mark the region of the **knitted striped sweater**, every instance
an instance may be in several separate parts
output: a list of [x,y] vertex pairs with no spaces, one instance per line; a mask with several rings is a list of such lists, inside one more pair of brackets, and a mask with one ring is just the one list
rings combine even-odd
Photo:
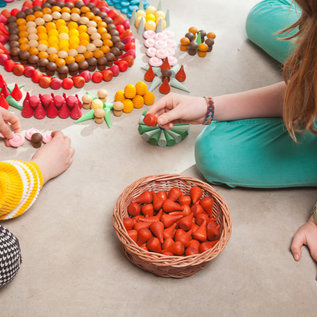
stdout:
[[32,161],[25,161],[12,160],[0,162],[0,220],[4,220],[14,218],[22,214],[32,206],[36,199],[43,184],[43,179],[42,174],[37,164]]

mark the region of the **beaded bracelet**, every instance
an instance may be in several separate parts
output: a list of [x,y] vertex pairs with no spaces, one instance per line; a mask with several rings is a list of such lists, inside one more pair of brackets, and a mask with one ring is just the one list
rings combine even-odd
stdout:
[[214,102],[212,98],[210,97],[204,97],[206,101],[207,105],[207,110],[204,121],[203,125],[208,125],[213,121],[214,113]]

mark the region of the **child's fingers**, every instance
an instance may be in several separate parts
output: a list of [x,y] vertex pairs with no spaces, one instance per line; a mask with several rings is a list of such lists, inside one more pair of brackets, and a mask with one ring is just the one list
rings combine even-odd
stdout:
[[6,123],[5,122],[1,116],[0,117],[0,131],[6,139],[8,139],[12,138],[12,132],[9,125]]
[[180,119],[180,115],[178,107],[171,110],[171,111],[163,113],[163,114],[158,117],[158,124],[162,126],[165,125],[169,124],[167,123],[172,123]]
[[173,109],[174,105],[173,104],[173,98],[172,94],[169,94],[161,98],[151,106],[150,111],[149,109],[148,113],[157,114],[157,113],[165,108],[169,109]]
[[12,127],[14,132],[16,133],[20,132],[21,127],[20,125],[20,121],[17,116],[16,116],[12,113],[8,111],[6,111],[2,113],[3,119],[4,122],[8,122],[10,123]]
[[293,256],[296,261],[299,261],[301,257],[301,249],[304,244],[307,244],[306,237],[304,230],[299,229],[295,234],[292,241],[291,246],[291,251]]

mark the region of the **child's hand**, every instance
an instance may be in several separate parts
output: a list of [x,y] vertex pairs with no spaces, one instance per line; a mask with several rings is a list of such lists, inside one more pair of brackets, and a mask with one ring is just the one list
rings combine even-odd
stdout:
[[301,257],[301,249],[303,245],[307,245],[309,249],[311,255],[313,259],[317,262],[317,225],[313,217],[314,216],[312,216],[307,223],[303,225],[298,229],[293,238],[291,246],[291,251],[295,260],[299,261]]
[[154,114],[158,117],[158,124],[164,128],[169,129],[173,128],[173,124],[184,123],[198,124],[202,124],[204,120],[207,110],[207,105],[205,99],[202,97],[198,97],[186,96],[178,94],[170,93],[159,100],[152,106],[148,112]]
[[13,136],[11,128],[9,124],[11,124],[12,128],[15,133],[20,132],[20,123],[18,117],[17,117],[12,113],[5,109],[4,108],[0,107],[0,132],[2,133],[6,140],[6,145],[8,145],[8,140],[12,138]]

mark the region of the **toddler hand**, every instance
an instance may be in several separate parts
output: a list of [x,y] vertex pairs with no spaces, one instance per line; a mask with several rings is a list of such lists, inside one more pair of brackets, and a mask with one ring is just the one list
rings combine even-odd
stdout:
[[[291,251],[295,260],[299,261],[301,257],[301,249],[303,245],[307,245],[309,249],[312,258],[316,261],[317,261],[317,225],[313,217],[314,216],[312,216],[307,223],[303,225],[298,229],[293,238],[291,245]],[[316,279],[317,281],[317,276]]]
[[66,136],[60,131],[55,131],[51,133],[53,137],[51,141],[39,149],[34,155],[32,159],[38,165],[42,172],[43,178],[43,182],[45,183],[49,180],[63,173],[71,165],[73,156],[74,154],[74,150],[71,146],[71,142],[70,138]]
[[205,99],[202,97],[196,97],[180,95],[181,94],[170,93],[159,100],[152,106],[148,112],[154,114],[158,117],[158,124],[164,128],[169,129],[173,128],[173,124],[183,123],[198,124],[202,124],[204,120],[207,110],[207,105]]
[[18,117],[17,117],[12,113],[5,109],[4,108],[0,107],[0,131],[6,139],[6,144],[8,147],[8,142],[7,140],[11,139],[13,136],[12,131],[10,125],[10,123],[15,133],[20,132],[20,123]]

